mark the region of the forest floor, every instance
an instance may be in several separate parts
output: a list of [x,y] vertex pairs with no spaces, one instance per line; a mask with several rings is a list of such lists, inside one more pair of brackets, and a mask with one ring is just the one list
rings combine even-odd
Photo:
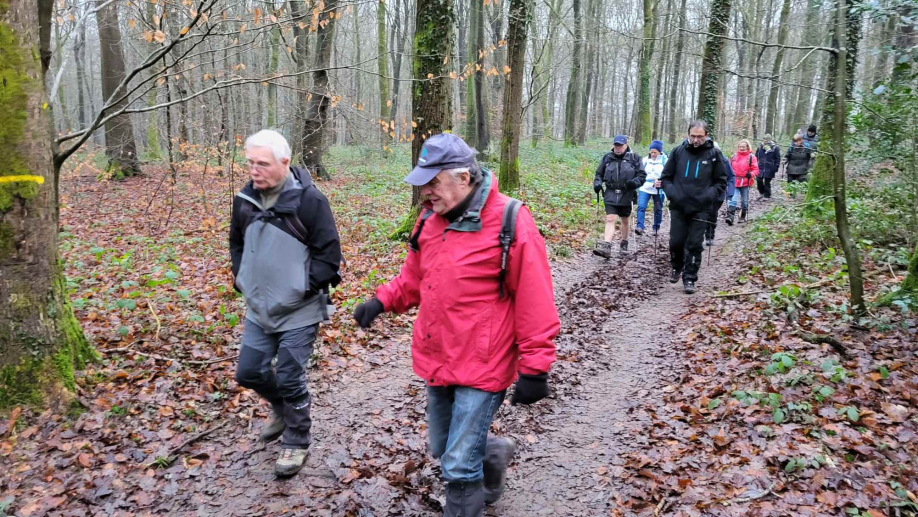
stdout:
[[[839,259],[828,246],[799,247],[786,231],[794,201],[781,192],[774,201],[753,203],[754,223],[718,228],[718,240],[702,267],[698,293],[689,297],[667,282],[667,222],[654,250],[652,237],[630,238],[632,251],[604,261],[588,253],[602,220],[588,190],[597,149],[523,155],[527,199],[551,249],[556,298],[562,321],[550,398],[529,407],[503,405],[491,431],[514,438],[519,445],[504,497],[487,515],[816,515],[915,515],[918,489],[918,320],[904,309],[875,307],[869,319],[851,319],[844,305],[846,283]],[[334,295],[340,310],[322,331],[308,382],[313,393],[314,440],[306,468],[290,480],[276,481],[272,467],[280,446],[255,440],[270,408],[232,380],[245,305],[231,287],[226,247],[229,201],[245,176],[198,163],[183,168],[173,185],[166,170],[116,183],[99,181],[89,158],[62,179],[62,248],[75,311],[103,359],[77,374],[77,400],[38,414],[25,406],[0,426],[0,515],[282,515],[437,515],[443,497],[436,462],[427,455],[424,383],[410,371],[410,315],[386,316],[366,333],[355,328],[349,318],[352,307],[398,271],[405,248],[387,239],[411,193],[399,181],[404,172],[374,151],[334,150],[335,180],[319,184],[336,212],[346,258],[345,283]],[[895,281],[898,267],[864,257],[868,295]]]

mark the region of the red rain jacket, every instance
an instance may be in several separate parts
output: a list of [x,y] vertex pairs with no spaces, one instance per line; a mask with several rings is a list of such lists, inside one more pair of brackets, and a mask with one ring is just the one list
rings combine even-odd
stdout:
[[735,174],[735,187],[747,187],[755,184],[755,178],[759,173],[758,161],[754,154],[750,152],[743,153],[737,152],[731,159],[731,165]]
[[442,216],[434,214],[426,220],[418,240],[419,252],[410,249],[399,275],[377,289],[376,296],[387,311],[402,313],[416,306],[421,306],[413,328],[412,359],[414,372],[432,386],[461,386],[496,392],[509,388],[519,373],[536,374],[548,371],[555,358],[554,338],[559,334],[560,322],[554,301],[551,275],[544,242],[527,208],[522,206],[517,219],[515,237],[509,253],[504,298],[499,300],[500,245],[498,239],[503,209],[509,198],[496,191],[496,179],[488,173],[465,214],[451,224]]

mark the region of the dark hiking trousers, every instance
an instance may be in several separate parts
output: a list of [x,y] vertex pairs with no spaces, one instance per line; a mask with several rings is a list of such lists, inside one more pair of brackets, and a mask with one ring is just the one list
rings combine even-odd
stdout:
[[721,200],[714,203],[711,210],[706,217],[708,222],[705,226],[704,238],[715,239],[715,232],[717,225],[717,221],[719,216],[719,212],[725,200]]
[[757,177],[756,180],[757,185],[757,189],[760,194],[766,198],[770,198],[772,194],[772,189],[771,185],[772,181],[772,178],[765,178]]
[[683,282],[697,282],[698,272],[704,247],[704,235],[707,224],[707,213],[703,212],[698,214],[685,214],[671,209],[670,244],[671,267],[677,271],[681,271]]
[[[286,426],[282,437],[284,448],[308,448],[311,440],[311,419],[310,415],[311,397],[307,387],[306,364],[312,353],[319,325],[315,324],[291,330],[269,334],[251,320],[246,319],[242,340],[242,345],[236,373],[236,381],[239,385],[252,389],[269,402],[277,413],[283,414]],[[272,368],[272,361],[277,356],[276,368]]]

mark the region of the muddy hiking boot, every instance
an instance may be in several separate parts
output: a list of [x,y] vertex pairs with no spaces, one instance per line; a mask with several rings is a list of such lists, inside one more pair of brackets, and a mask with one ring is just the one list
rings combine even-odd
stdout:
[[623,252],[627,252],[628,250],[629,241],[627,240],[622,240],[620,246],[620,251]]
[[695,283],[690,281],[686,281],[685,283],[684,281],[684,293],[687,294],[691,294],[695,293],[696,289],[695,287]]
[[596,244],[596,246],[593,251],[593,254],[607,259],[611,257],[611,246],[612,246],[611,242],[601,241]]
[[743,223],[747,222],[747,209],[743,208],[741,211],[739,222]]
[[644,228],[637,227],[634,229],[634,233],[639,236],[643,235],[645,232]]
[[670,277],[669,282],[674,284],[677,283],[681,276],[681,271],[672,268]]
[[259,440],[266,442],[270,442],[275,440],[281,436],[286,429],[286,425],[282,409],[273,408],[271,420],[262,427],[259,434]]
[[285,477],[294,475],[302,468],[308,454],[308,449],[292,448],[283,448],[275,464],[275,474],[279,477]]
[[516,447],[515,442],[508,438],[499,438],[488,436],[487,443],[487,452],[483,462],[485,504],[494,504],[500,497],[504,491],[506,475],[506,470],[515,453]]
[[736,212],[736,207],[729,207],[727,213],[725,220],[726,223],[731,226],[734,224],[734,220]]
[[475,482],[448,482],[445,488],[446,502],[443,515],[445,517],[477,517],[482,516],[485,504],[485,492],[482,481]]

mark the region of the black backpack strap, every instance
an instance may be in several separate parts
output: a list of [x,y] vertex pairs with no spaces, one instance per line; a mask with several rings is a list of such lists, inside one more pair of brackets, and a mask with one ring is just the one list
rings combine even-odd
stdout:
[[503,211],[499,236],[499,240],[501,247],[501,267],[499,275],[499,297],[504,298],[504,285],[507,269],[507,264],[510,247],[515,237],[515,231],[516,223],[519,211],[523,203],[516,199],[510,198],[506,204]]
[[303,244],[308,246],[308,242],[307,240],[309,233],[308,231],[296,213],[284,213],[279,214],[294,237],[298,239]]
[[434,214],[433,210],[429,209],[425,209],[425,211],[422,215],[417,229],[414,234],[410,237],[409,242],[409,246],[411,250],[416,252],[419,251],[419,238],[425,224],[426,220]]

